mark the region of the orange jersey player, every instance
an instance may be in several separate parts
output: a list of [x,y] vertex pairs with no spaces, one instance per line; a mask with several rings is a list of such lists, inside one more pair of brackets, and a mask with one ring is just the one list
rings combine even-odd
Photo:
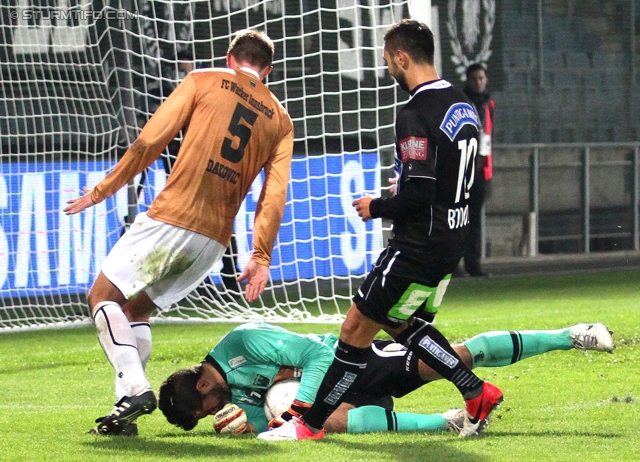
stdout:
[[278,100],[249,68],[236,70],[228,69],[204,69],[191,72],[159,108],[114,170],[92,190],[91,200],[97,203],[114,194],[137,174],[154,162],[180,129],[188,127],[177,158],[165,187],[152,204],[147,214],[151,218],[202,234],[226,245],[230,241],[234,219],[255,177],[265,168],[267,185],[264,189],[266,194],[256,215],[254,259],[265,266],[270,263],[271,250],[280,224],[285,202],[293,143],[293,128],[291,119]]
[[246,297],[251,303],[263,292],[268,278],[272,250],[284,211],[293,149],[293,125],[290,117],[279,101],[261,81],[271,72],[274,49],[272,41],[260,32],[246,30],[238,33],[230,45],[227,55],[227,69],[196,70],[190,73],[158,109],[129,149],[106,178],[79,198],[70,200],[64,211],[68,214],[75,214],[110,197],[156,160],[181,129],[186,131],[177,159],[164,189],[153,202],[148,212],[139,214],[130,228],[109,253],[88,295],[88,301],[102,347],[116,372],[116,394],[119,399],[110,415],[98,419],[93,434],[137,434],[137,416],[153,412],[157,401],[143,370],[151,352],[150,314],[157,308],[163,308],[181,300],[204,280],[229,245],[235,217],[256,176],[264,169],[265,177],[255,216],[252,258],[238,279],[247,280]]

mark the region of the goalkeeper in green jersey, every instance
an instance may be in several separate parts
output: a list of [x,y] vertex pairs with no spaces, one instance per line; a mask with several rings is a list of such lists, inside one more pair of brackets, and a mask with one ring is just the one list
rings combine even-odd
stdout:
[[[265,323],[252,322],[238,326],[221,339],[200,364],[173,373],[159,388],[159,406],[169,422],[186,430],[193,429],[201,418],[218,413],[226,403],[231,402],[242,408],[246,414],[248,432],[259,432],[275,427],[303,413],[313,402],[324,375],[333,360],[338,339],[332,334],[299,334]],[[399,398],[441,377],[404,347],[389,340],[375,340],[372,346],[364,373],[366,385],[360,393],[350,395],[330,417],[325,424],[325,431],[356,433],[380,431],[458,431],[462,425],[463,410],[428,415],[393,412],[393,397]],[[453,348],[469,368],[505,366],[529,357],[555,350],[580,349],[612,352],[614,346],[610,331],[602,323],[578,325],[564,329],[541,331],[499,331],[480,334]],[[300,378],[301,385],[288,411],[268,422],[264,412],[264,397],[272,384],[291,378]]]

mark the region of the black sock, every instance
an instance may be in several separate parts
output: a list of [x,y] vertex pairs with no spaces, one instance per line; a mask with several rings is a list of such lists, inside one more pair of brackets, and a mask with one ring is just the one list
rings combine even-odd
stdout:
[[355,382],[366,367],[370,348],[357,348],[338,340],[338,344],[335,354],[335,358],[324,377],[317,394],[314,404],[303,416],[304,421],[310,428],[321,429],[327,419],[343,401],[348,392],[354,392],[359,385]]
[[413,318],[408,328],[395,339],[398,343],[402,344],[417,355],[420,359],[443,377],[453,383],[465,398],[473,397],[484,383],[463,362],[447,340],[432,324],[427,323],[420,319]]

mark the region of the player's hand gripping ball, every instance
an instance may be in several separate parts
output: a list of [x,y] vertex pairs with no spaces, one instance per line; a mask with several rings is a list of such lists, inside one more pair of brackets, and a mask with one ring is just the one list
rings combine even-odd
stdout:
[[230,403],[228,403],[219,411],[214,416],[214,429],[216,433],[225,434],[236,434],[243,433],[247,427],[247,417],[245,411],[237,405]]

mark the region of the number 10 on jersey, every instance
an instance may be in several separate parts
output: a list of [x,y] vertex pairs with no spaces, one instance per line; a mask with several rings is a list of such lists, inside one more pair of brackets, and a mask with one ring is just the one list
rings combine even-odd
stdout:
[[[465,200],[469,198],[469,193],[474,181],[475,170],[474,166],[478,145],[476,137],[468,140],[465,139],[458,142],[458,148],[460,151],[460,162],[458,179],[457,183],[455,203],[460,202],[463,192]],[[470,176],[467,180],[466,175],[469,165],[471,165]]]

